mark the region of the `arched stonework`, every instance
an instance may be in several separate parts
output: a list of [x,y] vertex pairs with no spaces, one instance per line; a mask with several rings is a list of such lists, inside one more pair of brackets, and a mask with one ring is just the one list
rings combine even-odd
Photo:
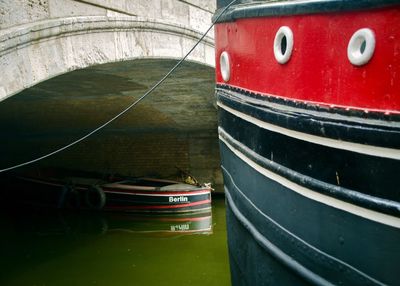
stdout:
[[[0,23],[6,29],[0,30],[0,69],[2,73],[0,80],[0,101],[38,83],[58,75],[74,70],[105,63],[144,58],[162,58],[179,59],[190,49],[201,36],[211,22],[212,11],[208,11],[208,6],[200,6],[193,1],[172,0],[165,2],[155,0],[146,2],[148,16],[145,7],[132,6],[135,1],[121,1],[116,3],[126,3],[120,7],[116,4],[110,3],[108,7],[103,7],[102,2],[110,2],[97,0],[83,1],[68,0],[76,6],[59,15],[55,11],[46,16],[42,10],[37,18],[31,17],[33,22],[15,25],[18,19],[11,19],[6,23]],[[213,34],[211,33],[194,51],[187,59],[210,66],[214,66],[214,57]],[[60,0],[44,0],[38,2],[51,8],[60,5]],[[91,5],[90,13],[83,9],[83,5]],[[170,12],[169,16],[160,18],[166,9]],[[83,14],[97,14],[70,17],[77,12]]]

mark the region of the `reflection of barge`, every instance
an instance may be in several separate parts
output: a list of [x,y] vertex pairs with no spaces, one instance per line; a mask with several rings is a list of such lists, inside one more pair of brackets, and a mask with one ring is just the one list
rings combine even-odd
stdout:
[[111,222],[108,227],[108,232],[124,232],[138,234],[165,236],[188,234],[212,234],[212,216],[211,212],[203,212],[201,213],[193,213],[181,215],[165,215],[167,214],[142,216],[128,214],[112,215],[109,217]]
[[207,212],[211,211],[211,188],[207,186],[196,186],[175,181],[148,178],[116,179],[105,179],[94,176],[82,176],[65,172],[44,172],[43,174],[32,176],[18,176],[6,183],[9,195],[17,196],[18,202],[23,203],[62,208],[94,209],[99,210],[117,211],[163,213]]
[[[62,267],[67,270],[66,274],[74,273],[71,269],[77,269],[76,280],[69,283],[76,285],[75,281],[82,280],[82,269],[86,269],[89,258],[98,257],[100,251],[102,256],[108,259],[98,259],[101,265],[105,264],[99,260],[107,261],[109,268],[115,267],[120,261],[122,269],[125,264],[124,256],[130,253],[129,249],[135,250],[135,258],[129,257],[129,261],[146,264],[154,266],[159,260],[164,261],[171,258],[171,250],[175,247],[179,249],[190,249],[193,254],[193,239],[181,239],[188,236],[207,236],[213,234],[212,216],[211,212],[176,214],[142,214],[107,212],[94,212],[58,210],[43,208],[26,208],[22,210],[14,208],[9,210],[0,209],[0,222],[2,234],[0,238],[1,268],[0,285],[8,285],[12,284],[25,285],[30,283],[15,283],[15,278],[25,274],[39,265],[48,265],[53,270],[52,263],[56,263],[57,270],[60,260],[68,264],[68,256],[83,251],[82,255],[88,259],[83,259],[80,265],[74,257],[69,267]],[[95,279],[99,274],[97,267],[93,273]],[[44,273],[39,279],[49,279]],[[202,247],[198,247],[198,253],[205,250]],[[143,257],[149,257],[149,261],[143,261]],[[87,284],[91,283],[86,274]],[[105,285],[116,285],[110,282]],[[37,272],[34,272],[33,276],[37,277]],[[110,276],[115,277],[115,272]],[[58,280],[53,283],[58,285]],[[180,239],[178,245],[176,239]],[[65,279],[65,275],[61,276]]]
[[[216,88],[219,110],[219,133],[228,209],[228,234],[234,280],[253,285],[272,277],[261,265],[272,259],[291,273],[292,284],[311,283],[315,284],[372,285],[397,284],[397,263],[400,256],[400,191],[400,24],[400,5],[398,1],[366,1],[315,0],[311,1],[237,1],[218,21],[216,28]],[[230,1],[219,0],[217,6],[221,8]]]

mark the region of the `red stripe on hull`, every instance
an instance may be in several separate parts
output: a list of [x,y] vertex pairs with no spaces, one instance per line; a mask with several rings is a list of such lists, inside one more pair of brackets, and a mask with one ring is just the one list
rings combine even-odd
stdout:
[[211,216],[207,216],[207,217],[188,218],[171,218],[159,219],[159,221],[164,221],[171,222],[169,221],[176,222],[185,222],[187,221],[192,222],[203,221],[211,219]]
[[136,209],[140,210],[153,209],[173,209],[182,208],[200,205],[205,204],[210,204],[212,200],[202,200],[204,201],[200,201],[191,203],[172,205],[154,205],[144,206],[140,205],[132,206],[106,206],[105,209],[123,209],[132,210]]
[[[216,81],[220,84],[227,84],[264,94],[301,101],[341,107],[387,112],[400,113],[400,9],[396,6],[394,9],[341,13],[331,13],[310,15],[240,19],[234,22],[223,23],[216,25]],[[370,62],[365,65],[357,67],[350,63],[347,56],[347,47],[350,39],[355,32],[362,28],[369,28],[374,31],[376,42],[375,52]],[[286,64],[279,64],[275,59],[273,49],[275,34],[281,26],[288,26],[293,31],[294,45],[292,56]],[[219,57],[223,51],[228,51],[230,58],[231,75],[228,83],[222,80],[219,63]]]

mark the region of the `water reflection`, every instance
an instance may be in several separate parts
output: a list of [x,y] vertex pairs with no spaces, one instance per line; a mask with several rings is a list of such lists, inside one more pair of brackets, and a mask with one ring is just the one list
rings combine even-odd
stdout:
[[119,213],[67,212],[33,209],[22,211],[3,211],[0,215],[1,234],[0,239],[0,248],[2,259],[0,263],[0,285],[7,285],[173,285],[230,285],[226,240],[224,200],[216,199],[213,203],[213,212],[198,214],[175,216],[141,216]]
[[108,225],[107,232],[118,232],[118,231],[130,233],[152,235],[168,236],[175,235],[206,234],[212,234],[212,213],[209,212],[197,214],[195,213],[183,215],[160,215],[134,216],[127,214],[116,214],[112,215],[112,219]]

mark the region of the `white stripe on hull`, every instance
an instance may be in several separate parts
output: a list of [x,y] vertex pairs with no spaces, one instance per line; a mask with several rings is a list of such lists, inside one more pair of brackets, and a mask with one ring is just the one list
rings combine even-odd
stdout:
[[104,190],[105,193],[119,194],[128,195],[143,196],[147,197],[151,196],[156,197],[167,197],[182,196],[186,197],[187,196],[193,196],[209,194],[211,192],[205,191],[207,192],[182,194],[183,193],[175,194],[149,194],[139,193],[121,192],[109,190]]
[[294,138],[304,141],[313,143],[338,149],[345,150],[368,155],[393,159],[400,160],[400,150],[396,149],[367,145],[356,143],[332,139],[304,133],[285,128],[268,123],[231,108],[220,102],[217,102],[218,106],[223,109],[232,114],[246,121],[256,125],[262,128]]
[[397,228],[400,228],[400,218],[378,212],[351,204],[329,196],[314,191],[297,184],[259,165],[250,159],[244,154],[231,145],[220,135],[219,139],[239,158],[255,170],[266,177],[305,197],[332,207],[342,210],[367,219]]

